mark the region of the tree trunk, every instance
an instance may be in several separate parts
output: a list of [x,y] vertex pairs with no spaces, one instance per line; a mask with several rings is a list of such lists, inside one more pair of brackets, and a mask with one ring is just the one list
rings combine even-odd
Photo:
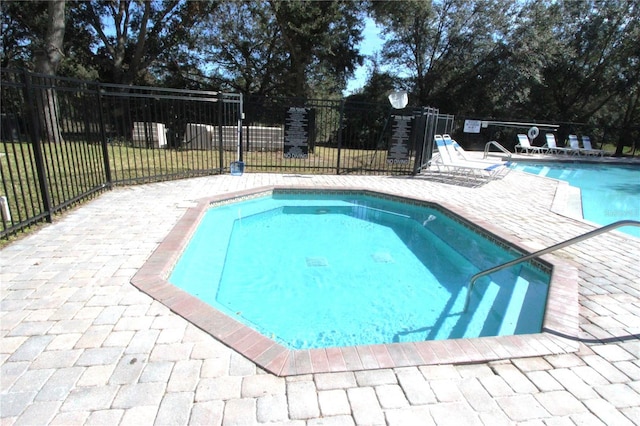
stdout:
[[[55,0],[48,3],[48,22],[46,35],[40,48],[35,53],[35,71],[38,73],[54,76],[63,56],[62,52],[65,28],[65,0]],[[51,142],[62,142],[63,140],[59,126],[57,100],[56,93],[54,88],[43,89],[39,94],[39,98],[38,107],[42,125],[43,137],[45,137]]]
[[[621,127],[618,140],[616,146],[616,150],[614,156],[623,156],[623,151],[624,147],[631,137],[631,128],[633,124],[634,118],[638,116],[638,109],[640,106],[640,89],[636,88],[632,88],[627,98],[628,100],[624,114],[624,115],[621,121]],[[635,141],[633,141],[633,154],[635,154]]]

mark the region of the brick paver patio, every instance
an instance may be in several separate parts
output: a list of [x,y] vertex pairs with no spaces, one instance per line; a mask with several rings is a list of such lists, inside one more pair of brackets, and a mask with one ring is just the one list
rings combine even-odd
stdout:
[[225,425],[279,424],[296,425],[422,425],[579,424],[640,425],[640,240],[615,231],[558,251],[556,256],[578,268],[580,314],[579,351],[564,354],[461,365],[446,364],[278,377],[271,375],[131,285],[130,281],[194,201],[204,197],[271,185],[359,187],[445,202],[493,224],[534,250],[592,230],[593,225],[555,213],[554,197],[560,185],[554,181],[513,171],[505,179],[474,188],[445,184],[422,178],[346,176],[296,176],[265,174],[208,177],[114,189],[77,208],[33,234],[4,248],[0,253],[1,307],[1,425],[63,424],[158,425],[188,424]]

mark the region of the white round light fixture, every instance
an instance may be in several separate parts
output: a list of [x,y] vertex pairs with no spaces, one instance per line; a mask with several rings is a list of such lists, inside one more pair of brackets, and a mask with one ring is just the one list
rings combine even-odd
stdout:
[[408,103],[408,95],[406,91],[395,91],[390,93],[388,97],[389,101],[394,109],[401,109],[405,108]]

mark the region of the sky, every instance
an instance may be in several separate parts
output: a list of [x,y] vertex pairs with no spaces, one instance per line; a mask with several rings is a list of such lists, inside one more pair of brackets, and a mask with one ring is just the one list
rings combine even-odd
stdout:
[[[361,41],[359,46],[361,55],[369,56],[381,50],[384,40],[381,36],[379,30],[372,19],[366,17],[365,26],[363,33],[363,40]],[[364,64],[356,68],[354,77],[348,81],[347,88],[344,92],[344,96],[352,94],[359,89],[363,87],[366,82],[369,69],[371,64],[369,60],[365,58]]]

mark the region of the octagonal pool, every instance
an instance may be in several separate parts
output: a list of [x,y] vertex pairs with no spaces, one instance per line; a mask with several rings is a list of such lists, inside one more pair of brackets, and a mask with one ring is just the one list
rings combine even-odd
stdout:
[[549,269],[540,263],[526,263],[494,274],[478,282],[471,295],[469,309],[463,312],[469,278],[476,273],[519,256],[519,252],[441,207],[418,201],[354,191],[294,191],[270,191],[241,201],[215,203],[208,209],[169,277],[169,282],[251,328],[290,349],[325,348],[476,337],[537,333],[541,332],[550,278]]

